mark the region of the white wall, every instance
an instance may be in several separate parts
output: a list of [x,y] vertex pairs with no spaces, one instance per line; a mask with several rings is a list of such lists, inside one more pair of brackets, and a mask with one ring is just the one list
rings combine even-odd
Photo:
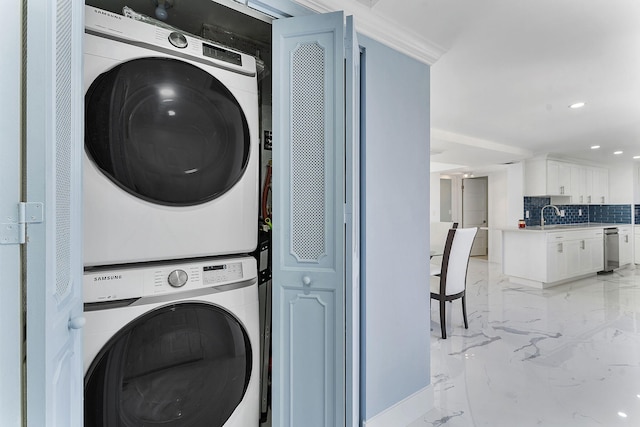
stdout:
[[451,209],[452,221],[462,224],[462,178],[457,175],[450,176],[452,183],[452,198],[451,202],[452,204]]
[[614,204],[629,204],[633,203],[634,197],[634,166],[631,162],[630,164],[622,164],[609,168],[609,203]]
[[521,220],[524,213],[524,201],[523,197],[524,193],[524,162],[520,162],[509,165],[506,165],[507,179],[507,203],[506,210],[507,208],[506,222],[503,226],[510,227],[517,227],[518,221],[520,218]]
[[633,168],[633,181],[632,185],[633,189],[633,203],[636,204],[640,204],[640,165],[635,164]]
[[488,175],[488,222],[489,226],[488,237],[488,258],[489,262],[494,262],[501,263],[502,257],[502,232],[498,229],[505,226],[507,222],[507,208],[508,204],[507,195],[507,174],[506,170],[500,170],[492,173]]
[[435,172],[430,174],[430,221],[435,222],[440,222],[440,173]]
[[640,204],[640,166],[635,166],[634,169],[634,180],[633,184],[634,198],[634,204]]

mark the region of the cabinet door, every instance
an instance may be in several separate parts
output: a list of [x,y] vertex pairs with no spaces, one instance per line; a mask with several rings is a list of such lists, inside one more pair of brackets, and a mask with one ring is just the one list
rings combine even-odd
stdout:
[[629,231],[625,230],[620,232],[619,229],[619,265],[622,266],[629,264],[633,261],[632,256],[633,256],[632,241],[632,236]]
[[608,170],[601,168],[594,168],[593,171],[593,195],[591,203],[598,204],[602,204],[607,203],[609,198],[608,181]]
[[558,173],[559,195],[572,195],[571,180],[571,165],[567,163],[560,162],[558,166]]
[[602,236],[598,238],[590,238],[581,240],[581,273],[584,274],[600,271],[604,269],[604,249]]
[[571,168],[570,164],[551,160],[547,162],[547,193],[551,195],[571,195]]
[[560,188],[559,179],[559,163],[554,161],[547,161],[547,189],[546,194],[559,194],[559,186]]
[[635,252],[635,264],[640,264],[640,234],[636,234],[635,237],[635,248],[634,246]]
[[591,267],[591,248],[589,244],[587,239],[582,239],[578,241],[579,251],[579,267],[578,271],[580,274],[584,274],[590,271]]
[[589,204],[596,203],[596,199],[594,195],[593,188],[594,177],[595,169],[586,167],[584,169],[585,173],[584,178],[585,176],[584,186],[585,190],[585,194],[584,203]]
[[547,282],[553,282],[564,279],[567,275],[567,266],[565,248],[565,242],[552,242],[547,245]]
[[603,233],[598,233],[598,237],[585,240],[590,248],[591,264],[591,271],[600,271],[604,269],[604,238]]
[[572,197],[571,202],[575,204],[582,204],[587,203],[586,182],[586,177],[587,171],[585,167],[578,165],[571,165],[570,173],[571,177],[571,195]]
[[572,277],[580,275],[582,273],[583,263],[582,259],[584,250],[584,240],[563,241],[563,252],[565,265],[566,277]]

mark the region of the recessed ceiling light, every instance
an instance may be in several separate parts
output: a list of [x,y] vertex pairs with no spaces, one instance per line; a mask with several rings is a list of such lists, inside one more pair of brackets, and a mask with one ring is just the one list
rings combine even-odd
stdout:
[[594,145],[590,147],[592,150],[598,149],[601,147],[598,145]]
[[[633,156],[633,159],[640,159],[640,155],[636,156]],[[640,398],[640,395],[637,396]]]
[[626,418],[627,416],[627,414],[621,411],[619,413],[618,411],[618,416],[623,417],[621,418]]
[[616,151],[612,154],[617,155],[623,154],[623,151],[622,151],[618,150],[620,151]]
[[583,102],[576,102],[578,103],[571,104],[569,107],[569,108],[576,109],[581,108],[585,106],[585,103]]

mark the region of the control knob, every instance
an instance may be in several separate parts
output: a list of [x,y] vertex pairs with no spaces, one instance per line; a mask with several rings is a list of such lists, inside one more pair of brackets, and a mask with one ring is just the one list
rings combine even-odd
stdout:
[[171,32],[168,38],[171,44],[176,47],[182,49],[187,47],[188,46],[188,42],[186,38],[183,34],[176,32]]
[[168,276],[168,282],[171,286],[176,288],[181,287],[185,285],[188,279],[187,273],[184,270],[178,269],[171,272]]

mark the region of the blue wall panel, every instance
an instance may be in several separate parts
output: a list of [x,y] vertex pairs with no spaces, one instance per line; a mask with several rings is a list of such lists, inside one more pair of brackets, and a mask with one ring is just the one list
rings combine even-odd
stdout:
[[429,243],[429,145],[430,121],[429,91],[430,71],[429,66],[395,51],[371,39],[359,35],[359,43],[365,50],[363,69],[363,130],[362,171],[364,185],[362,189],[362,232],[363,384],[363,418],[367,420],[430,385],[430,352]]

